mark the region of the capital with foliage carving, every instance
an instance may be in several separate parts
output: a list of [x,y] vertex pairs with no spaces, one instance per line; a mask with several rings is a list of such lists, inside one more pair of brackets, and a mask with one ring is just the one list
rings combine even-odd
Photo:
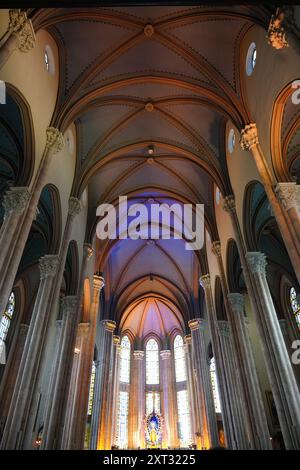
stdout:
[[251,150],[251,148],[259,143],[258,136],[257,127],[255,123],[250,123],[244,127],[241,132],[241,140],[240,144],[242,149],[245,150]]
[[265,275],[266,273],[266,264],[267,266],[266,258],[265,254],[260,252],[249,252],[247,253],[246,254],[246,259],[251,272],[254,274],[260,274]]
[[245,299],[243,294],[237,293],[229,293],[228,296],[228,300],[233,311],[237,311],[243,313],[244,311]]
[[50,150],[55,154],[59,152],[63,149],[64,145],[64,139],[62,133],[56,128],[49,126],[46,130],[46,148]]
[[78,198],[74,197],[70,197],[68,203],[68,213],[70,216],[74,216],[79,214],[81,210],[81,204]]
[[226,196],[224,200],[223,209],[224,210],[227,212],[234,212],[236,207],[235,204],[235,199],[234,195],[228,195],[230,196]]
[[211,285],[210,275],[208,274],[201,276],[199,280],[201,286],[205,289],[209,289]]
[[218,320],[217,322],[217,326],[220,337],[221,336],[229,337],[230,335],[230,329],[228,321],[224,320]]
[[3,206],[5,210],[6,215],[12,211],[16,211],[20,213],[24,210],[28,202],[30,197],[30,193],[27,187],[12,187],[4,194],[3,201]]
[[201,318],[197,318],[190,320],[188,323],[188,325],[191,330],[191,331],[202,330],[204,329],[206,322],[206,320]]
[[271,46],[278,50],[282,49],[288,46],[288,43],[286,39],[286,33],[285,28],[283,24],[285,19],[285,11],[281,8],[277,8],[275,15],[272,15],[269,25],[267,34],[268,42]]
[[144,359],[144,355],[145,355],[144,351],[140,350],[134,350],[133,353],[134,360],[138,360],[142,361]]
[[288,209],[294,208],[300,211],[300,186],[293,182],[287,182],[283,183],[277,183],[275,190],[277,197],[283,206],[285,210],[290,210]]
[[57,272],[57,268],[59,263],[59,259],[58,255],[45,255],[39,259],[40,278],[43,279],[47,277],[53,277],[55,276]]
[[77,296],[66,296],[61,299],[61,307],[64,315],[65,314],[73,314],[75,313],[77,308],[78,302]]
[[220,241],[214,241],[212,244],[212,252],[215,256],[220,257],[221,257],[221,245]]
[[105,283],[104,277],[96,275],[94,275],[93,280],[93,286],[96,291],[100,292],[100,290],[104,287]]

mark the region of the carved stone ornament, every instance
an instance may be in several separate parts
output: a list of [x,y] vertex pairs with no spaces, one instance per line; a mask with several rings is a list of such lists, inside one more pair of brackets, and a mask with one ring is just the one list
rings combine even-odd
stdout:
[[64,146],[64,139],[62,133],[56,128],[50,126],[50,127],[47,128],[46,133],[46,148],[51,149],[54,154],[60,152]]
[[39,259],[40,278],[43,279],[47,277],[54,277],[56,274],[59,261],[59,257],[56,255],[46,255]]
[[245,150],[251,150],[251,148],[259,143],[258,138],[258,136],[257,127],[255,123],[250,123],[244,127],[241,132],[241,139],[240,144],[242,149]]

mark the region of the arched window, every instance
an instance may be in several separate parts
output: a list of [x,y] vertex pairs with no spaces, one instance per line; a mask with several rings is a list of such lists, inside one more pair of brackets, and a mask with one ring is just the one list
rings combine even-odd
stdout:
[[121,343],[120,360],[120,381],[124,383],[129,383],[130,381],[130,365],[131,345],[128,336],[124,336],[122,339]]
[[298,328],[300,329],[300,305],[297,299],[297,295],[294,287],[293,286],[290,290],[290,301],[291,307],[293,311]]
[[0,322],[0,340],[5,341],[11,322],[14,313],[15,307],[15,296],[13,292],[10,295],[5,311],[2,316]]
[[183,340],[181,335],[177,335],[175,338],[174,343],[174,348],[175,368],[175,372],[176,382],[181,382],[186,381],[186,369],[185,354]]
[[180,447],[187,447],[191,444],[192,440],[191,430],[190,411],[189,403],[188,394],[187,390],[178,390],[177,393],[178,421],[179,419],[179,429]]
[[218,386],[217,377],[216,373],[215,360],[213,356],[210,360],[210,372],[211,380],[213,395],[215,410],[216,413],[221,413],[221,409],[220,402]]
[[95,361],[93,361],[92,366],[91,376],[90,383],[89,393],[88,412],[88,416],[91,416],[92,414],[93,403],[94,395],[95,378],[96,370]]
[[146,345],[146,384],[152,385],[159,384],[159,349],[157,341],[154,339],[149,339]]

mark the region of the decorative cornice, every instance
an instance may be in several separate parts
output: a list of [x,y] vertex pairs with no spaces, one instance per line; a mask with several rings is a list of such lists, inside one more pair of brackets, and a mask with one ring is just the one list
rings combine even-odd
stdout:
[[91,244],[87,243],[84,243],[83,248],[84,257],[88,260],[92,257],[93,253],[93,249]]
[[250,252],[246,253],[246,258],[248,265],[250,269],[253,274],[261,274],[265,275],[266,271],[266,264],[267,266],[266,258],[265,254],[260,252]]
[[242,313],[244,312],[245,298],[243,294],[237,293],[229,293],[227,297],[228,297],[228,300],[233,311],[237,311]]
[[64,315],[65,314],[73,314],[76,312],[78,304],[78,301],[77,296],[66,296],[61,298],[61,307]]
[[240,144],[242,149],[245,150],[251,150],[251,148],[259,143],[258,136],[257,127],[255,123],[250,123],[244,127],[241,132],[241,139]]
[[220,336],[230,337],[230,329],[228,321],[224,320],[218,320],[217,323],[217,328]]
[[223,205],[223,209],[227,212],[234,212],[236,208],[235,203],[235,199],[234,195],[230,195],[225,197]]
[[58,255],[45,255],[39,259],[40,278],[43,279],[47,277],[53,277],[56,275],[57,269],[59,263],[59,259]]
[[70,216],[74,216],[79,214],[81,210],[81,204],[78,198],[72,197],[70,197],[68,203],[68,213]]
[[205,289],[209,289],[211,286],[211,284],[210,275],[208,274],[201,276],[199,280],[200,285]]
[[171,351],[169,350],[162,350],[161,352],[160,350],[160,355],[163,361],[164,360],[169,359],[171,356]]
[[93,280],[93,288],[100,292],[100,290],[104,287],[105,283],[104,277],[96,275],[94,275]]
[[221,245],[220,241],[214,241],[212,244],[212,252],[215,256],[220,257],[221,257]]
[[24,210],[28,202],[30,197],[30,193],[27,187],[12,187],[4,194],[3,201],[3,206],[5,210],[6,216],[9,212],[16,211],[20,213]]
[[199,329],[202,330],[204,329],[206,322],[206,320],[201,318],[197,318],[190,320],[188,323],[188,325],[191,330],[191,331],[195,331]]
[[64,139],[62,133],[56,128],[52,127],[48,127],[46,130],[46,148],[50,150],[51,149],[54,154],[55,154],[61,151],[64,146]]
[[133,353],[134,360],[141,360],[141,362],[144,358],[144,354],[145,355],[144,351],[140,350],[134,350]]
[[275,188],[275,192],[279,201],[280,201],[286,211],[292,208],[296,208],[300,212],[300,185],[298,185],[294,182],[283,182],[277,184]]
[[284,26],[283,28],[283,23],[285,18],[285,14],[283,8],[277,8],[275,15],[272,15],[269,25],[267,34],[268,42],[271,46],[278,50],[288,46],[288,43],[286,39],[286,32]]

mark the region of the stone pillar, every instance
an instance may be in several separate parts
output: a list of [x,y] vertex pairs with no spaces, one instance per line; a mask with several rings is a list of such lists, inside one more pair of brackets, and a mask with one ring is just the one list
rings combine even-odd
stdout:
[[201,440],[202,448],[208,448],[220,445],[219,444],[216,416],[214,406],[209,367],[204,337],[204,328],[206,321],[199,318],[189,321],[189,326],[191,330],[192,342],[192,347],[195,363],[195,367],[197,375],[197,379],[199,398],[201,418]]
[[272,210],[283,239],[292,264],[296,273],[299,284],[300,284],[300,244],[299,233],[295,230],[295,226],[290,219],[290,215],[293,215],[293,220],[295,223],[295,214],[288,214],[284,206],[278,201],[274,188],[275,181],[271,173],[259,143],[257,129],[255,122],[245,126],[241,133],[241,145],[242,149],[251,151],[251,153],[254,159]]
[[103,450],[106,448],[105,444],[109,436],[108,421],[108,412],[111,398],[108,393],[111,385],[112,376],[109,376],[113,366],[112,360],[113,333],[117,324],[111,320],[102,320],[98,325],[98,330],[97,334],[98,338],[97,344],[99,345],[98,350],[98,358],[99,364],[95,381],[93,408],[91,424],[91,434],[90,449],[99,449]]
[[69,342],[75,317],[77,305],[77,296],[67,296],[62,299],[61,305],[62,311],[62,322],[60,335],[57,347],[57,355],[55,361],[50,389],[45,417],[45,422],[44,426],[42,448],[47,449],[52,449],[56,447],[57,439],[60,433],[58,429],[60,424],[60,418],[62,414],[61,406],[65,403],[66,397],[64,396],[65,392],[65,382],[64,380],[68,363]]
[[118,412],[119,394],[119,389],[120,381],[119,383],[120,360],[120,354],[121,350],[120,343],[120,337],[115,335],[114,334],[113,341],[115,352],[115,356],[114,354],[115,359],[114,376],[113,393],[112,395],[113,399],[111,400],[112,406],[112,416],[111,420],[112,424],[111,429],[111,441],[112,445],[116,445],[116,441],[117,433],[116,434]]
[[208,322],[210,328],[213,352],[215,360],[219,388],[222,413],[222,419],[224,427],[225,438],[227,447],[231,448],[235,448],[235,444],[234,425],[231,410],[231,406],[229,393],[227,385],[227,378],[225,372],[225,367],[221,353],[219,339],[216,328],[217,321],[211,289],[210,275],[206,274],[200,278],[200,283],[204,289],[206,302]]
[[164,432],[162,446],[164,449],[178,447],[179,443],[177,435],[177,419],[174,419],[178,414],[175,408],[177,400],[174,396],[175,388],[175,382],[172,371],[173,364],[172,363],[171,350],[164,350],[160,352],[161,362],[161,368],[162,372],[161,376],[162,398],[162,413],[164,420]]
[[191,406],[191,422],[193,442],[197,445],[197,449],[201,449],[201,442],[199,442],[200,422],[198,412],[198,408],[196,398],[196,387],[194,379],[193,365],[192,356],[192,340],[191,335],[186,335],[184,339],[184,345],[186,361],[187,377],[187,383],[190,400]]
[[128,446],[129,448],[136,449],[145,447],[144,430],[143,424],[145,413],[145,370],[144,351],[138,350],[134,350],[132,359],[133,361],[131,369],[131,378],[129,400],[128,432],[129,437]]
[[253,277],[260,305],[260,315],[259,320],[263,337],[264,349],[267,365],[267,369],[277,411],[286,448],[289,449],[300,449],[300,394],[282,333],[266,278],[266,258],[264,254],[259,252],[250,252],[246,254],[247,262]]
[[46,131],[46,144],[43,156],[31,191],[31,195],[27,204],[27,210],[24,210],[19,220],[15,231],[5,238],[9,248],[0,268],[1,272],[0,287],[0,312],[4,311],[10,294],[12,289],[15,278],[33,220],[36,216],[36,211],[42,190],[45,184],[48,170],[53,154],[58,153],[62,148],[64,143],[62,135],[59,130],[49,126]]
[[40,273],[41,279],[33,311],[29,329],[21,361],[18,375],[1,443],[1,449],[17,449],[21,448],[28,417],[31,400],[38,369],[45,333],[45,328],[47,324],[46,311],[54,278],[56,274],[59,261],[57,255],[46,255],[40,259]]
[[26,13],[19,10],[9,10],[9,24],[8,29],[4,36],[1,40],[0,47],[0,69],[2,68],[9,58],[14,51],[18,48],[22,52],[28,52],[34,47],[35,43],[35,36],[33,27],[31,21],[27,19]]

